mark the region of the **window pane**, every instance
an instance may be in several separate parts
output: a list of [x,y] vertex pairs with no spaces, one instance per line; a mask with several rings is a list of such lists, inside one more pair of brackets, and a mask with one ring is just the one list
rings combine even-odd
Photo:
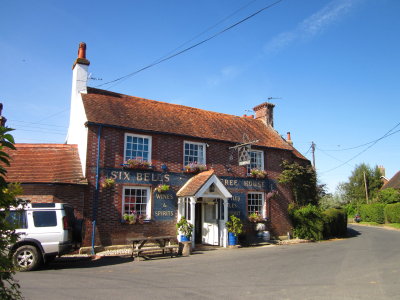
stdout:
[[56,212],[54,211],[34,211],[33,214],[34,226],[37,227],[46,227],[57,226]]

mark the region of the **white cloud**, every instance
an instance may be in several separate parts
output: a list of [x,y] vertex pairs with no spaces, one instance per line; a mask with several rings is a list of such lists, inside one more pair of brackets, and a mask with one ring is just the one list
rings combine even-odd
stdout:
[[290,31],[284,32],[275,37],[266,44],[264,48],[266,53],[274,53],[288,46],[297,40],[305,39],[309,39],[323,32],[328,27],[342,18],[347,15],[359,0],[333,0],[320,10],[304,20],[296,26],[296,28]]
[[231,80],[237,77],[241,72],[238,67],[232,66],[226,66],[220,70],[219,74],[216,75],[209,78],[208,80],[208,84],[211,86],[216,86],[226,81]]

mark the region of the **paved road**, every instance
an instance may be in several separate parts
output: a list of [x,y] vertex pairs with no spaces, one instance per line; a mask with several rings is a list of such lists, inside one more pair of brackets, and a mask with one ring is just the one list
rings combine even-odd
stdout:
[[352,235],[349,239],[315,243],[267,247],[209,251],[193,255],[189,257],[169,258],[140,262],[133,262],[128,258],[103,258],[97,261],[58,263],[51,264],[49,268],[34,272],[20,273],[15,277],[19,279],[25,299],[188,299],[375,299],[400,299],[400,231],[394,231],[378,228],[353,226],[349,229]]

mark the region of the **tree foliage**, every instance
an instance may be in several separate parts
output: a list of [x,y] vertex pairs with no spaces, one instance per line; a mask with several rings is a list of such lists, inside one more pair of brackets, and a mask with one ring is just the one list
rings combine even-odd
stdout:
[[304,166],[300,165],[296,162],[292,163],[284,160],[282,164],[283,170],[281,174],[278,178],[278,182],[287,185],[292,191],[295,203],[299,206],[304,206],[309,204],[318,205],[318,194],[322,194],[320,190],[317,186],[317,179],[316,174],[314,170],[310,165]]
[[364,163],[356,166],[348,180],[348,182],[343,183],[342,187],[346,198],[349,202],[363,204],[361,203],[366,203],[366,197],[364,175],[365,173],[365,177],[369,199],[373,199],[375,197],[382,185],[381,176],[382,176],[381,172],[377,166],[373,168]]
[[376,201],[382,203],[388,204],[400,202],[400,191],[393,188],[388,188],[379,191],[376,196]]
[[5,218],[10,206],[17,206],[16,195],[21,192],[20,187],[15,184],[8,184],[5,179],[7,171],[6,167],[10,165],[9,159],[9,155],[5,152],[5,148],[14,149],[14,140],[11,134],[8,133],[13,129],[0,126],[0,210],[1,208],[0,217],[0,299],[22,299],[22,296],[19,290],[19,284],[14,280],[13,276],[15,273],[13,265],[7,249],[8,245],[15,243],[18,237],[12,225],[6,222]]

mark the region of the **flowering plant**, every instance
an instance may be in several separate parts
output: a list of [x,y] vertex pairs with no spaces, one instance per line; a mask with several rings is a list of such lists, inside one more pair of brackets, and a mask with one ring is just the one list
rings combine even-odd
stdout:
[[143,159],[137,158],[135,159],[128,159],[123,165],[128,168],[137,169],[148,169],[152,167],[150,163],[151,162],[145,161],[141,160]]
[[156,192],[159,193],[163,193],[170,190],[170,185],[164,184],[159,184],[155,189]]
[[139,214],[135,211],[131,211],[130,213],[125,213],[123,216],[123,222],[129,224],[137,224],[135,223],[143,224],[146,217],[146,215]]
[[262,170],[254,168],[250,170],[250,172],[249,176],[254,177],[252,178],[257,178],[262,179],[266,178],[267,174],[268,173],[264,170]]
[[110,188],[114,186],[115,184],[115,179],[113,178],[103,178],[105,177],[101,178],[100,183],[102,188]]
[[254,222],[254,223],[263,221],[263,217],[260,215],[258,211],[251,213],[248,218],[250,222]]
[[199,164],[196,162],[191,162],[185,166],[185,172],[190,173],[196,173],[200,172],[205,171],[208,169],[206,165],[204,164]]

